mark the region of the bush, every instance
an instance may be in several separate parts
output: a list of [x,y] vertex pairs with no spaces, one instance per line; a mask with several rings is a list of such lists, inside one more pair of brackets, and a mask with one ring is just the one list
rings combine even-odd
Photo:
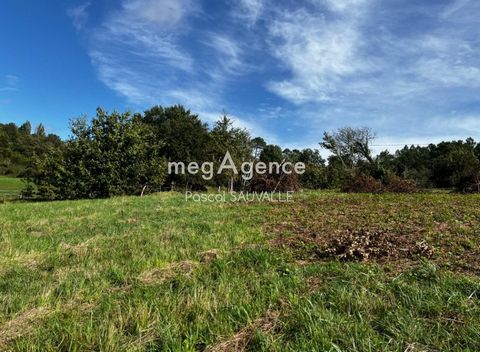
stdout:
[[480,193],[480,175],[476,175],[478,176],[467,177],[464,179],[459,181],[457,185],[456,186],[457,191],[459,191],[465,193]]
[[307,165],[305,172],[299,176],[299,179],[303,188],[312,189],[318,189],[327,188],[327,181],[326,168],[323,166],[311,165]]
[[297,174],[293,173],[291,174],[271,174],[255,175],[247,187],[248,191],[253,192],[279,192],[296,191],[300,190],[300,185]]
[[84,119],[77,119],[72,122],[72,138],[59,147],[55,148],[51,147],[40,157],[35,158],[30,168],[28,180],[37,186],[35,194],[37,198],[47,200],[91,198],[104,198],[119,195],[137,195],[146,190],[150,192],[158,191],[164,182],[166,174],[166,159],[158,153],[161,145],[156,137],[153,128],[127,113],[123,114],[113,113],[109,114],[98,108],[96,117],[89,123]]
[[359,174],[352,178],[346,183],[342,189],[343,192],[354,193],[379,193],[384,191],[384,187],[382,183],[370,176]]
[[420,191],[415,182],[416,181],[403,179],[397,176],[391,176],[388,181],[385,185],[380,181],[370,176],[362,174],[358,174],[351,179],[342,189],[343,192],[356,193],[380,193],[384,192],[399,193],[415,193]]
[[385,192],[400,193],[415,193],[420,191],[415,181],[411,180],[404,179],[397,176],[391,176],[388,181],[387,185],[385,187]]

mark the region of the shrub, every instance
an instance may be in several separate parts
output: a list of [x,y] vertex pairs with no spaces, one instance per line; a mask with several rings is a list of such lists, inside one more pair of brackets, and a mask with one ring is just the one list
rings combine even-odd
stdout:
[[457,191],[460,191],[464,193],[480,193],[480,173],[479,175],[470,177],[467,177],[462,180],[460,180],[456,186]]
[[300,190],[300,185],[297,174],[293,173],[291,174],[271,174],[255,175],[247,187],[248,191],[253,192],[279,192],[296,191]]
[[327,188],[327,181],[326,168],[323,166],[311,165],[307,165],[305,172],[299,176],[299,179],[303,188],[314,189],[318,189]]
[[342,189],[343,192],[356,193],[379,193],[383,192],[400,193],[415,193],[420,191],[415,182],[416,181],[403,179],[397,176],[391,176],[386,184],[382,184],[382,182],[370,176],[362,174],[358,174],[349,180]]
[[387,185],[385,187],[385,191],[387,192],[398,193],[414,193],[419,192],[419,189],[415,181],[411,180],[404,179],[397,176],[391,176],[388,181]]
[[346,183],[342,189],[343,192],[354,193],[379,193],[384,191],[384,187],[382,183],[370,176],[359,174],[352,178]]

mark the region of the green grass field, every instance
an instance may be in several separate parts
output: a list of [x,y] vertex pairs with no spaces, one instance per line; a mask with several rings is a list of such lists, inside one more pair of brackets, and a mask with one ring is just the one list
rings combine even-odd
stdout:
[[8,199],[18,197],[18,196],[23,188],[24,188],[24,184],[21,179],[13,177],[5,176],[1,176],[0,174],[0,200],[4,199]]
[[480,351],[480,206],[480,197],[447,194],[383,195],[349,195],[334,193],[305,192],[295,195],[295,203],[204,203],[186,202],[183,195],[168,193],[144,197],[123,197],[111,199],[41,203],[6,203],[0,205],[0,351],[354,351]]

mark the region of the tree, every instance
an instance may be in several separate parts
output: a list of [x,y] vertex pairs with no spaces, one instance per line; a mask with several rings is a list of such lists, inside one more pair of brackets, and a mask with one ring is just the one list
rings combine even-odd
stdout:
[[346,168],[341,160],[338,156],[332,155],[328,159],[328,164],[326,168],[326,183],[328,188],[340,188],[344,186],[346,182],[352,178],[351,170]]
[[378,166],[372,156],[370,145],[371,141],[375,138],[375,134],[368,128],[364,127],[359,128],[343,127],[331,133],[325,132],[323,137],[323,141],[319,144],[333,154],[329,159],[329,164],[327,168],[327,182],[330,187],[343,187],[345,183],[350,181],[355,175],[365,173],[368,175],[375,175],[379,174]]
[[19,128],[19,132],[24,136],[29,136],[31,133],[31,125],[29,121],[24,122]]
[[432,180],[437,187],[454,187],[461,192],[464,187],[475,180],[480,173],[480,162],[475,152],[476,144],[472,139],[467,139],[466,141],[442,142],[437,145],[433,145],[429,146],[432,162]]
[[253,155],[255,160],[258,160],[259,156],[263,149],[267,144],[264,139],[260,137],[255,137],[257,138],[252,139],[251,143],[253,148]]
[[275,162],[280,163],[284,160],[282,149],[277,145],[271,145],[271,144],[264,147],[259,157],[260,161],[267,163],[271,162]]
[[[200,163],[211,158],[208,154],[210,139],[208,126],[201,121],[197,115],[193,114],[180,105],[164,108],[156,106],[144,112],[143,121],[147,124],[153,127],[157,139],[163,142],[158,152],[169,161],[189,163],[194,162]],[[204,182],[199,175],[176,175],[172,174],[167,176],[166,182],[172,189],[175,185],[198,186]]]
[[27,171],[32,160],[37,155],[42,155],[46,153],[47,149],[51,146],[63,143],[58,136],[51,134],[47,136],[43,133],[31,135],[31,124],[27,121],[19,127],[12,123],[6,124],[0,124],[0,174],[6,174],[14,176],[24,176]]
[[35,129],[35,135],[39,137],[44,137],[46,136],[45,129],[44,125],[41,122]]
[[132,117],[130,113],[108,113],[99,108],[96,117],[89,123],[83,118],[73,120],[71,124],[72,137],[62,148],[56,149],[51,148],[44,157],[36,159],[30,180],[38,186],[38,193],[41,198],[54,199],[100,198],[118,195],[139,194],[148,187],[152,191],[159,191],[165,179],[166,171],[166,161],[160,154],[161,142],[157,139],[152,127],[144,123],[137,117]]
[[[244,162],[252,160],[252,142],[249,133],[244,129],[238,128],[233,126],[233,121],[224,113],[222,117],[216,122],[210,134],[210,149],[216,169],[220,165],[227,151],[229,152],[235,165],[239,165]],[[231,172],[220,175],[216,175],[215,180],[217,186],[227,183],[230,190],[233,190],[235,182],[241,186],[242,183],[240,178],[241,174],[235,175]]]
[[344,127],[339,129],[331,134],[327,132],[324,133],[323,142],[320,143],[321,146],[329,151],[339,159],[344,167],[351,169],[356,165],[358,161],[363,160],[373,163],[370,146],[371,141],[375,138],[375,134],[368,128],[364,127],[358,128]]

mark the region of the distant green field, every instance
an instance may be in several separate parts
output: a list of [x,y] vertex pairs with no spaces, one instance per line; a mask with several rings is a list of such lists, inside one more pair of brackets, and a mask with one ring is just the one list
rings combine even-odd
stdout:
[[304,192],[295,195],[295,203],[206,203],[186,202],[183,195],[170,193],[141,197],[120,197],[111,199],[34,203],[0,203],[0,351],[337,351],[480,351],[480,248],[479,239],[480,219],[479,196],[444,194],[383,195]]
[[5,176],[0,176],[0,199],[5,198],[9,198],[18,196],[23,188],[24,188],[24,184],[21,179],[13,177]]

